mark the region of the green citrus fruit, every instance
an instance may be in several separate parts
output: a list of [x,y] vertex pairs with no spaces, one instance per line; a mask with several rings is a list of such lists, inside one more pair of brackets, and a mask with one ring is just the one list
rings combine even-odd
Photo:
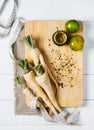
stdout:
[[79,22],[75,20],[68,20],[70,21],[66,22],[65,27],[68,32],[71,33],[77,32],[79,30],[80,26]]
[[69,45],[72,50],[77,51],[83,49],[84,44],[84,40],[82,36],[78,35],[76,35],[72,37],[69,42]]

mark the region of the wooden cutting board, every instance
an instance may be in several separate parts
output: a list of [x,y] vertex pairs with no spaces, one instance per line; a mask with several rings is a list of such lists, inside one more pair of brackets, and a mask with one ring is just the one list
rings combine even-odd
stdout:
[[[69,45],[59,46],[55,45],[52,40],[52,36],[54,32],[56,32],[58,26],[59,31],[60,30],[65,30],[65,22],[67,22],[62,20],[56,21],[44,21],[38,20],[40,21],[34,20],[36,21],[30,21],[25,24],[25,35],[27,35],[32,34],[33,38],[36,42],[37,46],[41,51],[45,59],[45,60],[53,75],[57,81],[59,85],[57,92],[57,95],[56,95],[59,105],[63,107],[76,106],[81,106],[83,102],[83,50],[79,51],[74,51],[70,49]],[[80,27],[79,31],[74,34],[77,34],[82,35],[83,33],[83,25],[81,21],[79,21],[80,25]],[[29,61],[32,62],[32,59],[30,59],[29,50],[29,49],[27,46],[25,49],[25,54]]]

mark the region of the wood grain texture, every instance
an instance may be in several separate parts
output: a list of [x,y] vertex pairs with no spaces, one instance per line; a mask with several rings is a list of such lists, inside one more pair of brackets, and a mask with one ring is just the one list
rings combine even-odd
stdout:
[[[60,47],[54,44],[52,40],[52,36],[55,31],[57,26],[59,30],[65,30],[65,22],[67,21],[60,21],[62,20],[56,21],[47,21],[41,20],[43,21],[37,20],[39,21],[30,21],[25,24],[25,35],[33,34],[32,35],[33,37],[37,45],[37,46],[41,51],[45,59],[45,61],[50,69],[52,73],[57,81],[58,82],[62,82],[64,86],[63,85],[63,89],[60,85],[57,91],[57,98],[59,105],[63,107],[74,106],[78,106],[82,105],[83,101],[83,52],[82,50],[77,52],[71,50],[69,46],[67,45],[62,46]],[[65,65],[65,68],[60,66],[61,62],[61,58],[60,60],[58,59],[60,55],[62,59],[66,58],[66,61],[70,62],[68,61],[71,59],[67,59],[71,57],[70,56],[74,59],[71,60],[74,65],[72,68],[70,65],[69,69],[72,69],[72,72],[68,72],[68,69]],[[80,28],[78,32],[74,34],[77,34],[82,35],[83,33],[83,25],[81,21],[80,23]],[[32,59],[30,57],[29,50],[27,46],[26,48],[26,53],[25,51],[26,58],[28,58],[31,63]],[[73,77],[72,81],[71,78],[71,77]]]

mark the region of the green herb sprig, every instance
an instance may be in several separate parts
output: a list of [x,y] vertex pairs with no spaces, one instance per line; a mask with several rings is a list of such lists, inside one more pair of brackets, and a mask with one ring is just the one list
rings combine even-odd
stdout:
[[35,48],[35,44],[33,39],[32,36],[33,35],[30,35],[23,37],[23,40],[26,45],[31,49]]
[[20,67],[26,72],[24,73],[28,73],[31,69],[32,71],[32,68],[31,63],[30,65],[27,59],[24,60],[22,59],[20,60],[17,61],[17,62]]
[[33,69],[38,76],[42,75],[44,72],[44,70],[42,64],[38,64],[40,65],[33,67]]
[[16,84],[21,85],[19,86],[23,89],[26,87],[24,82],[22,80],[20,76],[18,75],[16,76],[15,76],[14,80]]

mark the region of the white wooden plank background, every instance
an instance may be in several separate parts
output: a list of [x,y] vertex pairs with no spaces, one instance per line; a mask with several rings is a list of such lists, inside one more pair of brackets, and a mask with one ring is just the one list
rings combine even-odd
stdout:
[[[23,17],[28,20],[29,19],[71,19],[73,18],[83,20],[84,24],[84,36],[85,40],[84,55],[84,104],[81,108],[80,117],[79,115],[78,123],[82,125],[83,126],[75,126],[77,127],[69,126],[64,126],[60,124],[55,124],[49,123],[45,121],[40,117],[34,116],[19,116],[15,115],[14,108],[14,102],[15,100],[13,86],[13,68],[12,61],[8,53],[8,48],[9,40],[12,34],[12,31],[10,35],[5,38],[0,39],[0,130],[18,130],[22,129],[24,130],[29,129],[27,130],[35,129],[33,130],[44,129],[55,129],[53,130],[62,129],[66,130],[71,129],[83,129],[87,130],[90,129],[94,129],[94,112],[93,114],[94,108],[94,88],[93,84],[94,80],[94,21],[94,0],[44,0],[18,0],[17,2],[19,6],[18,9],[18,16]],[[69,108],[68,111],[70,111]]]

